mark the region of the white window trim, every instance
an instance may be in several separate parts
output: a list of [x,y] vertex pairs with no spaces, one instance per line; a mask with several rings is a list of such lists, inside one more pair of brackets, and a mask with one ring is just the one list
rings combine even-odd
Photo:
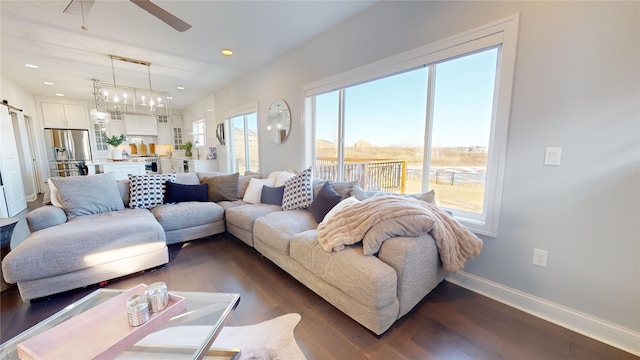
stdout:
[[381,78],[422,66],[447,60],[481,49],[501,44],[498,57],[499,71],[496,75],[494,108],[488,158],[488,164],[485,187],[483,219],[471,216],[465,216],[465,212],[455,212],[453,216],[475,233],[494,237],[497,236],[498,220],[502,198],[502,191],[506,158],[508,128],[511,109],[511,100],[513,84],[519,23],[519,13],[499,20],[388,58],[303,86],[302,90],[303,100],[303,116],[305,160],[306,166],[314,165],[315,143],[315,127],[313,121],[315,110],[315,104],[311,97],[317,95]]
[[[246,115],[250,113],[254,113],[258,114],[259,106],[259,102],[253,102],[248,104],[235,108],[228,110],[223,113],[224,125],[224,129],[227,139],[226,143],[225,148],[227,154],[232,154],[233,152],[231,145],[232,141],[231,136],[231,132],[230,119],[238,116],[242,116]],[[230,169],[236,168],[232,163],[232,159],[231,156],[227,156],[227,168]],[[262,164],[262,156],[261,151],[258,151],[258,164]],[[258,129],[260,128],[259,119],[258,115]],[[260,140],[258,140],[258,144],[260,144]],[[248,145],[245,145],[246,148]]]
[[[192,122],[192,131],[193,143],[194,147],[199,146],[205,146],[206,144],[206,131],[207,133],[206,126],[206,121],[205,119],[201,119]],[[196,137],[200,137],[198,136],[203,135],[204,143],[196,145],[195,143]],[[197,124],[203,124],[204,126],[204,131],[202,134],[196,131],[193,131],[198,128]]]

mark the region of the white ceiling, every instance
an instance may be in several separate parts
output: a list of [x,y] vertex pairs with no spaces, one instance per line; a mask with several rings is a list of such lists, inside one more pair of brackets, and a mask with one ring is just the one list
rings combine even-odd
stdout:
[[[378,0],[356,1],[176,1],[157,0],[153,2],[191,25],[191,29],[180,33],[128,0],[96,0],[85,18],[86,31],[81,29],[83,22],[81,14],[73,15],[62,13],[70,0],[24,1],[0,0],[1,28],[1,71],[35,95],[52,96],[60,92],[67,98],[91,100],[93,91],[91,79],[95,78],[103,82],[112,82],[110,54],[151,62],[151,80],[154,89],[171,92],[173,109],[181,109],[201,99],[243,75],[255,70],[321,33],[374,5]],[[149,86],[146,66],[115,61],[116,84],[144,88]],[[236,55],[226,58],[220,51],[224,48],[232,49]],[[38,69],[26,68],[25,63],[39,65]],[[46,80],[55,85],[43,85]],[[186,90],[177,90],[177,86],[183,86]]]

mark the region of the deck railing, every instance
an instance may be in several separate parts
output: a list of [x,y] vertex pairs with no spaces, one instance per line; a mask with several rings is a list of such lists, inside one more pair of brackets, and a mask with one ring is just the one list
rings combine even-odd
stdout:
[[[372,190],[390,192],[404,193],[405,191],[407,168],[406,161],[368,159],[346,158],[344,162],[344,181],[358,181],[358,185],[365,190]],[[315,176],[318,178],[335,181],[337,180],[338,170],[337,158],[319,157],[316,161]]]

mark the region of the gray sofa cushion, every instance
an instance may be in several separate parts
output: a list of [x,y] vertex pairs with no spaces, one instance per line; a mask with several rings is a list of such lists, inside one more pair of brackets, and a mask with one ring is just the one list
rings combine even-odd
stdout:
[[316,228],[317,224],[311,212],[307,210],[290,210],[270,213],[256,219],[253,226],[254,238],[259,238],[264,243],[275,249],[282,254],[289,255],[289,244],[291,237],[301,232]]
[[107,173],[86,176],[64,177],[53,177],[49,179],[57,187],[63,208],[69,219],[79,216],[86,215],[95,214],[124,209],[124,205],[113,173]]
[[216,222],[224,219],[224,209],[216,203],[208,202],[182,202],[173,204],[165,204],[151,209],[152,213],[160,224],[161,224],[165,231],[187,228]]
[[[18,282],[44,278],[63,274],[110,263],[125,257],[133,257],[166,248],[164,230],[147,209],[127,209],[125,210],[76,217],[63,224],[41,230],[31,234],[27,241],[23,242],[9,253],[2,262],[3,274],[8,282]],[[121,269],[123,275],[131,273],[126,269]]]
[[360,245],[347,246],[343,251],[329,253],[324,250],[317,240],[317,230],[312,230],[298,233],[290,239],[290,256],[317,276],[328,283],[348,294],[360,302],[375,309],[393,304],[397,296],[397,275],[394,269],[374,256],[365,256]]
[[270,213],[278,211],[282,211],[281,207],[276,205],[260,204],[246,204],[248,205],[243,205],[227,208],[225,215],[227,223],[229,223],[243,230],[253,232],[254,221],[258,218]]

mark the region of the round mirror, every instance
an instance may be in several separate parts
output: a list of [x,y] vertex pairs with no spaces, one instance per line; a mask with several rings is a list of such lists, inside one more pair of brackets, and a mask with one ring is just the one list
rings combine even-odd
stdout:
[[278,144],[282,143],[287,139],[290,129],[290,125],[291,121],[289,108],[285,101],[280,99],[273,102],[269,109],[267,121],[267,129],[271,140]]

